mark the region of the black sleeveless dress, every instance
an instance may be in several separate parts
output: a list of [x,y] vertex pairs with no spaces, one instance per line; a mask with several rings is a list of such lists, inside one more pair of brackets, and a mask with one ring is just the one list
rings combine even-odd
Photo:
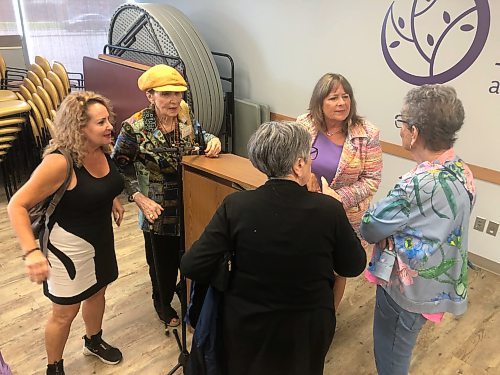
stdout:
[[118,270],[114,246],[114,238],[112,224],[112,201],[123,190],[123,179],[107,154],[106,156],[110,171],[107,175],[101,178],[93,177],[83,166],[79,168],[74,165],[74,169],[77,179],[77,185],[72,189],[66,191],[49,221],[49,235],[48,248],[44,250],[50,265],[50,274],[48,279],[44,284],[44,294],[52,301],[57,304],[66,305],[78,303],[90,297],[102,288],[118,278]]

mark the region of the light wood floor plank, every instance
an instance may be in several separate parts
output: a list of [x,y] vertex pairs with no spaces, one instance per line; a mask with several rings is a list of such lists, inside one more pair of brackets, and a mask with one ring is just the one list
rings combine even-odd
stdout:
[[[82,339],[84,328],[80,313],[74,321],[64,355],[66,374],[164,374],[176,364],[179,353],[175,339],[164,335],[162,325],[156,317],[152,306],[150,282],[143,247],[143,237],[137,226],[136,209],[133,204],[126,204],[126,215],[121,227],[115,230],[116,248],[120,274],[118,280],[109,287],[107,293],[107,308],[104,319],[104,338],[121,349],[124,355],[124,361],[116,366],[105,365],[93,357],[82,356]],[[416,375],[456,374],[485,375],[500,374],[500,289],[499,276],[479,270],[470,272],[470,304],[468,312],[462,318],[455,318],[448,314],[440,325],[427,324],[422,331],[415,349],[410,373]],[[0,202],[0,350],[16,375],[45,374],[46,358],[43,339],[45,321],[50,308],[49,300],[44,297],[40,286],[32,283],[26,278],[18,247],[7,218],[5,197]],[[348,281],[345,298],[339,310],[336,336],[326,359],[325,374],[376,374],[373,358],[372,321],[375,288],[360,277]],[[178,302],[176,298],[174,305],[178,309]]]

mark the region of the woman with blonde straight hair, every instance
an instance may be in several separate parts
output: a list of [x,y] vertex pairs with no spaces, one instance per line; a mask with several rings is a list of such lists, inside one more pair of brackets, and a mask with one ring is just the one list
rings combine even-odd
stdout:
[[[113,128],[110,122],[112,112],[110,103],[107,99],[93,92],[74,92],[66,97],[58,110],[55,121],[56,134],[45,151],[43,159],[30,178],[12,198],[8,206],[8,213],[20,245],[27,274],[31,281],[43,284],[44,293],[52,302],[52,310],[45,327],[45,342],[48,362],[47,374],[64,374],[62,355],[72,323],[82,305],[82,315],[87,333],[83,336],[83,354],[96,356],[107,364],[118,364],[122,358],[121,352],[102,340],[102,323],[105,306],[105,292],[107,285],[116,280],[118,273],[114,244],[111,213],[118,226],[122,221],[124,210],[117,198],[123,188],[123,180],[108,156]],[[72,160],[71,175],[67,189],[49,219],[47,248],[41,248],[37,243],[31,227],[28,213],[31,208],[53,194],[66,182],[68,163],[62,152],[70,153]]]

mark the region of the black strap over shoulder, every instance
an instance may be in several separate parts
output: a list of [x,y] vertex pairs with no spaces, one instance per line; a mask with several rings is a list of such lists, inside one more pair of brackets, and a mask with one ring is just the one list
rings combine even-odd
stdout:
[[57,205],[66,191],[70,183],[72,175],[73,167],[73,160],[70,152],[65,149],[61,148],[57,150],[65,157],[67,163],[66,174],[65,180],[55,193],[54,193],[45,213],[45,221],[44,225],[45,229],[43,233],[43,238],[40,239],[40,244],[44,252],[47,248],[49,231],[48,229],[48,225],[50,217],[53,213]]

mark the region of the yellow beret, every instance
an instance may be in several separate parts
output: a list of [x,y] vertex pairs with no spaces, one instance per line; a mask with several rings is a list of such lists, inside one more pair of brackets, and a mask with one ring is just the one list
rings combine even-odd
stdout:
[[141,75],[138,80],[138,86],[141,91],[147,91],[151,89],[162,92],[168,91],[173,92],[182,92],[187,90],[187,84],[183,77],[176,69],[164,64],[159,64],[150,68]]

